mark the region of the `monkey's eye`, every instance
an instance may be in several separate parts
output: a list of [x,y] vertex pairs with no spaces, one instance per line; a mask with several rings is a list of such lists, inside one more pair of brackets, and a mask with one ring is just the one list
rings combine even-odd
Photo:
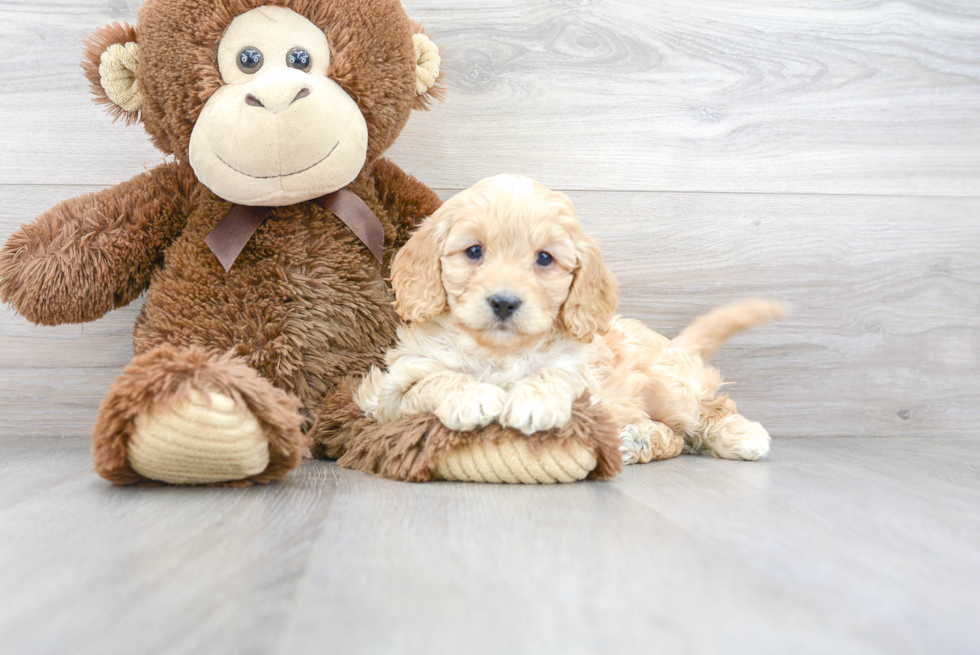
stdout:
[[536,261],[536,265],[543,267],[547,267],[551,265],[554,261],[552,256],[547,252],[543,251],[538,253]]
[[286,54],[286,64],[290,67],[305,71],[309,69],[311,64],[311,57],[308,51],[302,48],[293,48]]
[[477,261],[481,259],[483,254],[482,246],[478,245],[474,245],[465,250],[465,254],[470,260]]
[[260,50],[254,47],[249,46],[242,49],[239,53],[237,59],[237,64],[240,70],[248,74],[254,73],[262,67],[263,63],[263,56]]

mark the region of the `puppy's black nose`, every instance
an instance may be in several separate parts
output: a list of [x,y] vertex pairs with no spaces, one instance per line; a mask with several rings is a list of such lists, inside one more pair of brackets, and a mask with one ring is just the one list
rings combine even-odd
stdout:
[[506,319],[517,311],[523,302],[518,298],[513,296],[497,295],[493,295],[488,298],[488,302],[495,315],[502,320]]

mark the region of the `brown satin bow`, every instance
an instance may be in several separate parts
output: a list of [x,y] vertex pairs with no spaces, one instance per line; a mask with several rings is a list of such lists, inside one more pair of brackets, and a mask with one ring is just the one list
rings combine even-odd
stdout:
[[[237,205],[233,205],[225,217],[217,224],[206,238],[205,242],[227,272],[231,267],[248,242],[273,208]],[[331,212],[346,225],[368,248],[381,264],[383,255],[384,229],[380,220],[361,198],[348,188],[342,189],[318,198],[313,201],[324,209]]]

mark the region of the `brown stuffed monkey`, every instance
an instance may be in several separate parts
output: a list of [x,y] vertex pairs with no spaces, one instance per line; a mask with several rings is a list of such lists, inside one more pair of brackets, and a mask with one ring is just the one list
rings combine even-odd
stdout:
[[[392,340],[397,320],[384,279],[386,263],[417,222],[441,204],[436,194],[383,157],[415,108],[423,108],[438,91],[438,50],[406,15],[398,0],[148,0],[140,10],[138,27],[117,24],[100,29],[87,40],[84,67],[98,100],[128,122],[142,122],[155,146],[175,159],[113,188],[62,202],[8,238],[0,256],[0,297],[33,322],[46,325],[92,321],[148,292],[134,335],[136,356],[111,388],[99,411],[93,450],[97,472],[115,482],[213,483],[240,480],[267,482],[296,467],[310,443],[306,430],[326,392],[345,375],[363,371]],[[384,262],[375,258],[383,237]]]

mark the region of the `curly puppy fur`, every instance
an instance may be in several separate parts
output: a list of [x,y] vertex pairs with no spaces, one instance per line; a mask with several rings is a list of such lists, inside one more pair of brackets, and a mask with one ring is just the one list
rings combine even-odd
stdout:
[[717,394],[723,377],[704,361],[726,338],[739,329],[779,315],[779,304],[755,299],[730,306],[700,319],[673,342],[632,320],[613,316],[618,302],[616,281],[604,264],[597,244],[582,232],[570,199],[527,178],[503,175],[485,180],[449,201],[424,224],[397,255],[391,272],[399,314],[411,324],[399,329],[398,345],[386,355],[386,370],[374,367],[355,397],[362,411],[381,423],[433,411],[447,428],[466,431],[496,423],[528,435],[568,424],[574,400],[587,392],[606,409],[625,436],[641,441],[639,461],[679,454],[683,442],[693,451],[708,450],[719,458],[756,459],[768,453],[769,437],[761,425],[743,419],[727,396]]
[[[193,348],[230,355],[219,378],[242,382],[238,394],[247,399],[246,377],[235,372],[239,362],[291,397],[300,411],[317,416],[324,396],[346,375],[365,372],[393,341],[398,320],[385,279],[391,254],[406,241],[414,227],[441,205],[437,194],[381,156],[397,137],[413,109],[429,101],[416,95],[416,61],[412,37],[420,28],[408,18],[398,0],[278,0],[274,3],[301,14],[326,33],[332,51],[328,75],[356,102],[368,126],[367,162],[350,187],[374,211],[384,226],[387,257],[382,266],[339,219],[311,202],[274,208],[227,274],[205,244],[205,238],[231,206],[200,183],[188,163],[189,138],[206,100],[222,85],[215,54],[223,32],[235,16],[269,3],[265,0],[147,0],[140,10],[138,27],[113,25],[98,31],[87,43],[85,71],[100,102],[107,101],[98,80],[98,57],[106,46],[135,39],[140,43],[137,82],[143,102],[138,114],[114,113],[130,121],[141,121],[155,146],[175,159],[108,190],[64,201],[12,235],[0,250],[0,297],[33,322],[46,325],[92,321],[148,292],[133,335],[136,355],[158,353],[151,366],[139,359],[116,383],[95,431],[97,471],[115,482],[133,482],[123,463],[129,409],[121,406],[125,399],[140,406],[166,356],[177,366]],[[295,417],[278,415],[280,438],[294,447],[286,461],[293,467],[303,444],[294,435]],[[277,464],[254,480],[263,482],[284,469]],[[186,379],[203,381],[198,373]]]

